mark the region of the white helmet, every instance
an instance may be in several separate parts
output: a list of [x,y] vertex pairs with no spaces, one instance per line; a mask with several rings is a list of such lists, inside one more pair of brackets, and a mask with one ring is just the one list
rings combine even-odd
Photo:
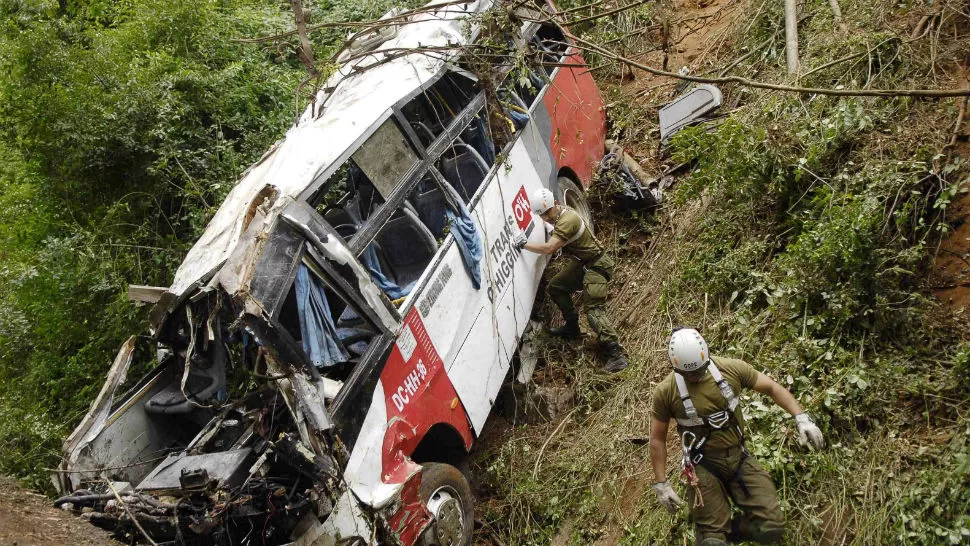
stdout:
[[691,372],[702,368],[708,363],[710,356],[707,343],[697,330],[689,328],[685,328],[675,331],[671,336],[668,348],[668,356],[673,369],[683,372]]
[[531,203],[534,213],[541,215],[547,211],[555,205],[555,201],[553,193],[548,188],[539,188],[532,195]]

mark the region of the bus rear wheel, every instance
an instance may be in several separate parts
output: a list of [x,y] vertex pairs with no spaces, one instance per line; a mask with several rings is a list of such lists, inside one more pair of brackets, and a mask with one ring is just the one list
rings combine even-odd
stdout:
[[420,546],[468,546],[471,542],[474,523],[474,506],[470,487],[465,477],[453,466],[441,463],[425,463],[423,467],[419,495],[434,519],[424,532],[419,542]]
[[591,210],[583,190],[579,185],[570,178],[563,176],[559,176],[557,184],[558,185],[556,198],[560,203],[573,209],[580,215],[591,233],[595,233]]

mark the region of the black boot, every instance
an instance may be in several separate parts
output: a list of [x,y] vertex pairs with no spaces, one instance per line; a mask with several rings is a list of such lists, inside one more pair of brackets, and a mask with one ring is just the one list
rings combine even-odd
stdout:
[[616,342],[606,342],[601,345],[601,351],[607,363],[600,370],[607,373],[613,373],[621,371],[628,367],[629,363],[624,350],[620,344]]
[[573,313],[564,314],[565,323],[562,327],[550,329],[549,332],[554,336],[569,339],[574,339],[579,338],[581,334],[579,326],[579,317],[577,312],[571,312]]

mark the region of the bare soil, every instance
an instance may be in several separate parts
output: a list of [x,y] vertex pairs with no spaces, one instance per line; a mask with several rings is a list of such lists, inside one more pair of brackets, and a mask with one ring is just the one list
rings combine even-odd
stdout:
[[112,539],[108,533],[75,516],[68,512],[54,508],[51,499],[44,495],[24,490],[16,480],[6,477],[0,477],[0,546],[39,546],[62,545],[97,546],[118,546],[122,544]]
[[[948,213],[955,228],[941,244],[936,256],[935,265],[934,294],[940,302],[947,306],[955,313],[963,313],[970,310],[970,193],[965,193],[949,206]],[[964,157],[970,157],[970,144],[963,143],[955,150]]]

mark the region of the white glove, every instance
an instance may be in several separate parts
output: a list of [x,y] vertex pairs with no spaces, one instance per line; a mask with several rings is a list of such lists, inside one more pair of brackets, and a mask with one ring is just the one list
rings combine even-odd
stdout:
[[513,236],[512,242],[516,249],[522,250],[528,241],[526,236],[521,230],[517,230]]
[[652,488],[656,492],[659,503],[663,506],[672,514],[676,513],[678,510],[684,503],[668,482],[664,481],[665,482],[657,482],[652,484]]
[[809,445],[815,449],[822,449],[825,444],[821,431],[811,418],[807,413],[802,413],[795,416],[799,437],[799,441],[801,445]]

